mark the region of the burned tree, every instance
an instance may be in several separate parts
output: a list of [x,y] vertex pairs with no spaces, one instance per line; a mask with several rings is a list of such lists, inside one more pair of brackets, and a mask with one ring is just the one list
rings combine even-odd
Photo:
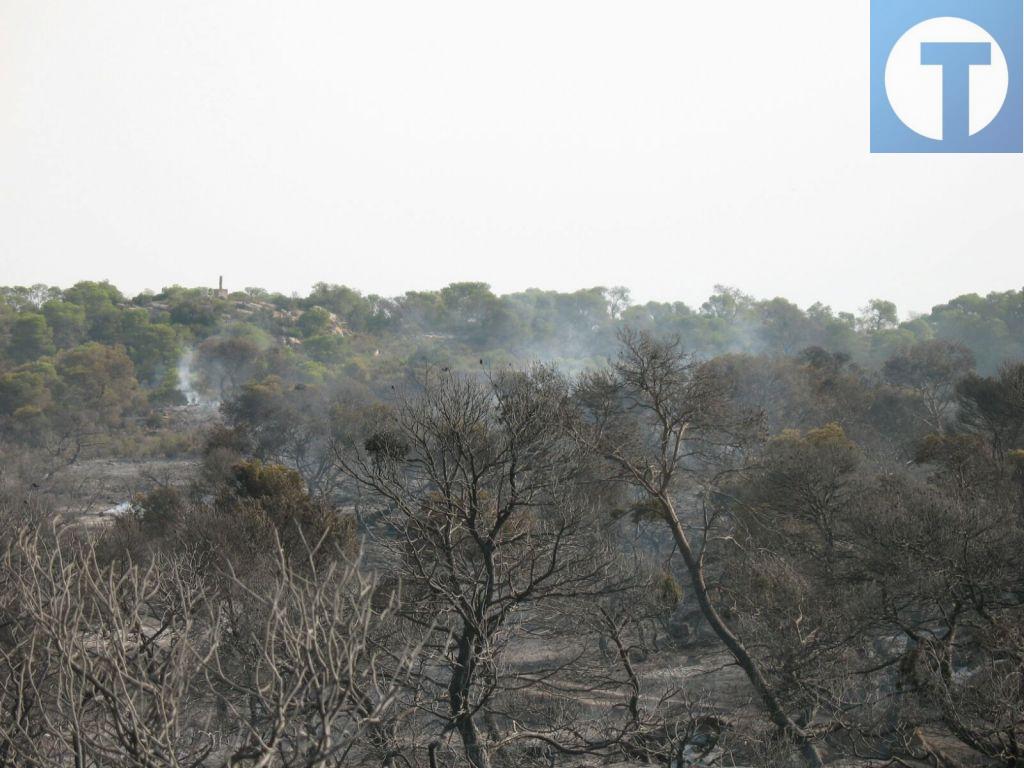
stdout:
[[738,409],[731,398],[730,384],[715,369],[682,352],[677,341],[659,341],[647,333],[623,333],[620,356],[607,370],[582,376],[575,396],[587,419],[575,432],[580,443],[605,461],[613,477],[633,491],[635,508],[666,524],[685,566],[689,587],[711,629],[748,678],[767,715],[780,734],[797,745],[809,765],[822,766],[822,759],[809,726],[788,710],[746,640],[725,617],[713,591],[709,575],[708,546],[713,536],[723,533],[724,522],[711,500],[723,479],[732,475],[742,449],[760,438],[761,414]]
[[[506,652],[529,631],[565,629],[565,604],[588,600],[617,587],[609,582],[609,553],[592,515],[601,489],[585,451],[562,428],[571,415],[567,384],[550,369],[538,368],[526,373],[509,372],[487,378],[460,377],[442,372],[426,376],[420,392],[402,398],[368,429],[361,445],[338,446],[338,462],[376,503],[384,526],[373,544],[383,549],[408,593],[401,613],[411,629],[426,632],[428,659],[422,674],[437,693],[421,705],[442,722],[442,734],[457,733],[468,762],[475,768],[489,768],[493,748],[512,739],[536,737],[536,729],[520,720],[511,699],[552,688],[574,659],[559,659],[542,668],[514,669]],[[503,720],[506,736],[494,733],[493,723]],[[586,647],[578,627],[577,644]]]

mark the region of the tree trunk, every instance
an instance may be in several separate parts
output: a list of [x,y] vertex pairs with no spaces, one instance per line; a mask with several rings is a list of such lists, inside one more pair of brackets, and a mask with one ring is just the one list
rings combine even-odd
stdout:
[[489,756],[480,739],[479,732],[472,717],[466,716],[458,725],[458,729],[468,761],[473,768],[490,768],[490,761]]
[[474,768],[490,768],[490,758],[482,741],[471,710],[470,694],[476,666],[475,650],[475,633],[469,626],[464,626],[463,631],[457,642],[457,654],[455,667],[449,683],[449,702],[452,724],[460,736],[468,762]]
[[739,638],[732,632],[711,601],[702,563],[695,553],[672,503],[666,496],[659,498],[664,516],[672,532],[674,540],[682,555],[701,611],[715,633],[744,672],[758,695],[772,722],[783,735],[798,746],[806,764],[811,768],[821,768],[824,764],[820,752],[807,733],[793,718],[786,713],[764,677],[756,661]]

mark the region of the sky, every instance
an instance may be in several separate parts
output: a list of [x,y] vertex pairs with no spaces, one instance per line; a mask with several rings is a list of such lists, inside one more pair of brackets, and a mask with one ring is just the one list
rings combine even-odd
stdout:
[[902,312],[924,311],[958,294],[1022,288],[1021,241],[1024,224],[1024,156],[869,154],[869,4],[867,0],[706,1],[614,0],[0,0],[0,284],[68,284],[83,279],[108,279],[130,293],[171,284],[249,286],[304,293],[319,280],[389,296],[465,280],[489,282],[496,292],[625,285],[637,300],[682,300],[697,306],[720,283],[754,294],[855,310],[878,296],[896,301]]

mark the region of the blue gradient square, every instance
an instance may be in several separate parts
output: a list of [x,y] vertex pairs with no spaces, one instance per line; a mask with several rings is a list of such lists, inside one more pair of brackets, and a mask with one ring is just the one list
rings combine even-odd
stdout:
[[[871,0],[871,153],[1024,153],[1024,3],[1020,0]],[[1009,87],[1006,101],[997,117],[985,128],[973,136],[935,140],[916,133],[903,123],[892,108],[885,88],[885,70],[889,55],[898,40],[912,27],[929,19],[948,16],[965,19],[985,29],[1002,48],[1009,69]]]

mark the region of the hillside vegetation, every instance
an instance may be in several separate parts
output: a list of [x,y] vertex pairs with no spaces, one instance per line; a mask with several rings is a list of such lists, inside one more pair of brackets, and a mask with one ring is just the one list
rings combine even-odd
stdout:
[[[496,295],[476,282],[387,299],[321,283],[307,297],[176,288],[127,298],[109,283],[89,282],[66,288],[0,288],[0,768],[310,768],[347,766],[507,768],[596,765],[1017,767],[1024,761],[1024,291],[961,297],[904,323],[891,303],[876,299],[857,316],[719,289],[704,305],[633,304],[624,289]],[[95,510],[95,483],[125,490]]]

